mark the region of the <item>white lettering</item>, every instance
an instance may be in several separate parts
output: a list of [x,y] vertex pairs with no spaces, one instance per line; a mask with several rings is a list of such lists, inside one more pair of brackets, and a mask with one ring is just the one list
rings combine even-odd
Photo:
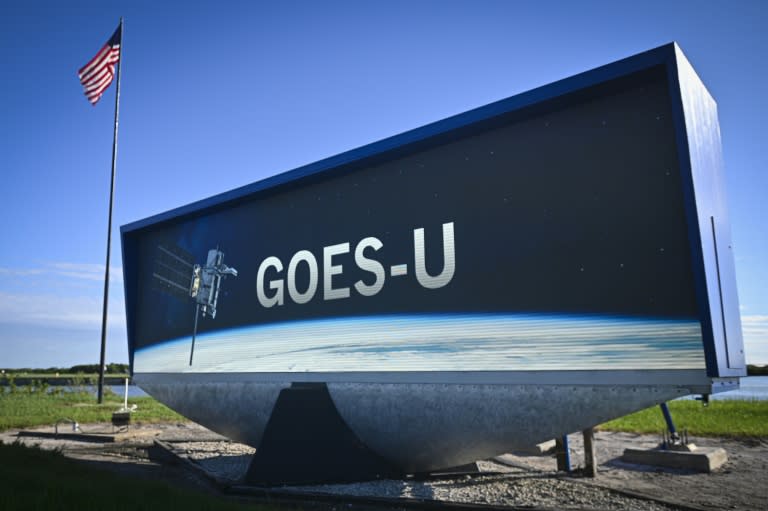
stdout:
[[[317,294],[320,277],[317,257],[309,250],[299,250],[290,259],[285,277],[282,277],[283,265],[279,257],[271,256],[262,261],[257,272],[257,294],[259,303],[266,308],[284,305],[286,287],[290,300],[297,304],[305,304],[311,301]],[[419,285],[427,289],[439,289],[451,282],[455,273],[455,251],[454,222],[442,223],[443,266],[439,274],[429,275],[426,266],[425,243],[425,228],[417,228],[413,230],[414,249],[414,272]],[[376,254],[383,246],[383,242],[378,238],[370,236],[360,240],[354,248],[354,264],[358,269],[371,274],[355,281],[352,287],[362,296],[373,296],[382,291],[387,277],[384,264],[376,258]],[[337,261],[334,265],[334,257],[349,253],[351,244],[347,242],[323,247],[322,274],[323,284],[323,301],[350,298],[350,287],[334,287],[333,278],[344,273],[344,264]],[[402,279],[410,274],[407,264],[396,264],[389,267],[391,276]],[[306,264],[308,278],[299,285],[297,281],[297,274],[302,263]],[[274,279],[264,282],[268,271]],[[348,282],[352,279],[344,279]]]
[[385,273],[383,265],[374,259],[366,258],[364,254],[365,249],[371,247],[374,251],[378,251],[383,245],[381,241],[374,237],[367,237],[360,241],[356,247],[355,252],[355,262],[360,269],[373,273],[376,278],[372,284],[368,285],[364,283],[362,279],[358,281],[354,284],[355,289],[363,296],[372,296],[380,292],[383,287],[385,279]]
[[[290,261],[287,273],[287,284],[289,294],[292,300],[298,304],[303,304],[308,302],[314,297],[318,283],[318,269],[317,262],[313,254],[307,250],[301,250],[294,255]],[[300,293],[296,286],[296,269],[298,265],[302,261],[307,263],[309,270],[309,282],[305,293]]]
[[335,245],[324,247],[323,252],[324,294],[323,296],[324,300],[329,300],[347,298],[351,295],[348,287],[334,289],[332,286],[332,277],[343,272],[343,265],[333,265],[332,260],[333,256],[348,253],[350,249],[350,245],[348,242]]
[[435,289],[443,287],[449,283],[454,275],[455,267],[454,233],[453,222],[443,224],[442,228],[443,232],[443,268],[440,274],[435,276],[431,276],[427,273],[425,261],[424,232],[423,228],[414,229],[415,272],[418,282],[424,287],[430,289]]
[[263,261],[259,267],[257,274],[257,293],[258,299],[262,306],[269,308],[275,305],[283,305],[284,294],[283,289],[283,283],[282,279],[278,280],[273,280],[269,282],[269,288],[275,292],[271,297],[267,297],[264,290],[264,275],[267,269],[271,267],[275,269],[278,273],[282,271],[283,265],[278,257],[270,256]]

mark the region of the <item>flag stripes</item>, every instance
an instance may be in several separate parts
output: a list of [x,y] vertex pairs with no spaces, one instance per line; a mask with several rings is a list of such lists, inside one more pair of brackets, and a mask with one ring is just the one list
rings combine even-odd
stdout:
[[120,57],[121,37],[121,26],[119,26],[110,39],[89,62],[82,67],[78,72],[78,76],[84,89],[84,93],[89,101],[94,105],[98,102],[104,92],[113,81],[115,74],[115,66],[119,61]]

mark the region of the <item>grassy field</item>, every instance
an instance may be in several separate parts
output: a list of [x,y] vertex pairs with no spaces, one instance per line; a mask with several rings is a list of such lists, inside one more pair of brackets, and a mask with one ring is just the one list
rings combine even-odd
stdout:
[[211,510],[234,511],[257,510],[266,511],[280,509],[274,506],[248,505],[225,498],[173,487],[164,482],[146,480],[96,469],[77,461],[68,459],[57,451],[45,451],[16,444],[0,445],[0,509],[47,510],[51,509],[84,511],[95,510],[111,511],[141,509],[182,509],[186,511]]
[[[713,401],[706,407],[697,401],[680,400],[670,402],[669,407],[675,424],[679,432],[686,428],[691,435],[700,436],[729,437],[757,437],[768,438],[768,401],[723,400]],[[606,430],[642,433],[658,433],[667,429],[660,408],[656,406],[626,416],[601,425],[599,429]]]
[[[46,451],[17,444],[0,444],[0,509],[46,510],[50,509],[79,510],[184,509],[188,511],[207,510],[257,510],[268,511],[280,509],[274,506],[246,504],[225,498],[174,487],[165,482],[147,480],[96,469],[77,461],[69,459],[58,451]],[[123,405],[122,398],[106,389],[104,403],[98,406],[94,394],[86,391],[62,391],[54,386],[52,390],[43,385],[2,388],[0,395],[0,430],[50,425],[65,417],[81,423],[110,422],[112,413]],[[138,408],[132,415],[132,420],[138,422],[184,421],[186,419],[149,397],[129,398],[129,405],[137,404]]]
[[[110,422],[112,413],[121,407],[123,403],[122,397],[115,394],[107,388],[104,395],[104,404],[98,405],[94,395],[86,391],[63,391],[55,387],[51,390],[43,386],[26,386],[13,389],[5,388],[0,395],[0,431],[12,428],[22,428],[53,424],[62,419],[70,419],[81,423]],[[129,398],[129,405],[136,404],[138,408],[132,415],[132,421],[147,422],[184,421],[184,418],[150,397]]]

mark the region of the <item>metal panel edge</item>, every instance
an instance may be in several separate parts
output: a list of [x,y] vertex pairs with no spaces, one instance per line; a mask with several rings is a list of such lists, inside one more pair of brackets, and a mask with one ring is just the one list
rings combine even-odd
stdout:
[[674,43],[674,64],[668,68],[673,112],[675,119],[681,172],[684,182],[685,202],[689,228],[689,240],[708,374],[714,377],[746,376],[746,371],[729,222],[727,215],[720,134],[716,104],[680,48]]
[[129,374],[133,376],[134,350],[134,329],[136,308],[134,304],[133,300],[138,298],[137,279],[132,276],[131,269],[136,267],[136,262],[137,258],[135,254],[136,247],[134,242],[128,239],[129,235],[121,227],[121,243],[123,282],[124,299],[126,319],[126,330],[128,346],[129,368]]

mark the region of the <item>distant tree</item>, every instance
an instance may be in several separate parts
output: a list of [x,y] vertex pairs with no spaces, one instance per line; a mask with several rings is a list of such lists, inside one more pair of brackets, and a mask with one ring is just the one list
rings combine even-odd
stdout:
[[118,363],[111,363],[107,365],[106,372],[112,374],[123,374],[128,373],[129,367],[128,369],[128,364]]
[[[97,374],[99,371],[99,364],[82,364],[73,366],[65,372],[74,373]],[[110,363],[105,365],[105,373],[110,374],[123,374],[128,372],[128,365],[121,363]]]
[[73,373],[99,373],[99,364],[82,364],[80,365],[76,365],[69,368],[66,372]]
[[[59,367],[37,368],[0,368],[0,377],[12,374],[16,375],[33,374],[76,374],[80,373],[87,374],[97,374],[99,371],[99,364],[80,364],[65,368]],[[124,363],[108,363],[105,368],[105,373],[112,374],[127,374],[129,371],[129,365]]]

